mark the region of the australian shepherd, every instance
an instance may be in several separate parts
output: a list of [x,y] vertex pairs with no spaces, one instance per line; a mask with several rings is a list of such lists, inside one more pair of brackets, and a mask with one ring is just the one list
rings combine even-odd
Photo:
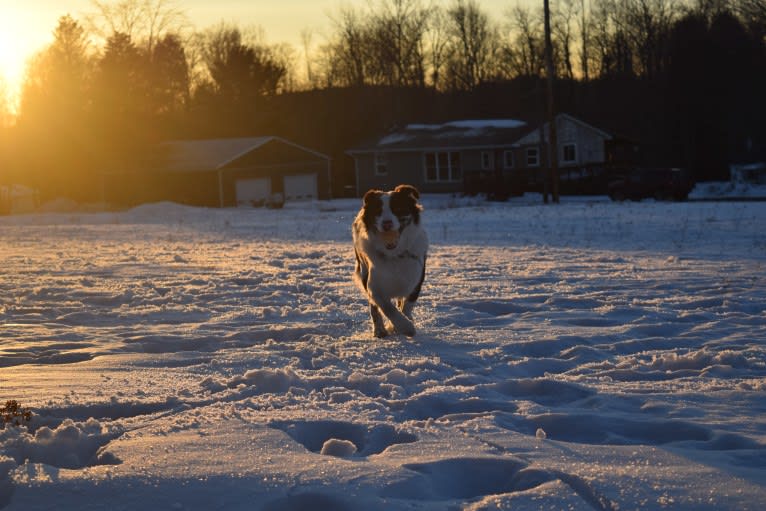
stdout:
[[[412,317],[412,310],[421,290],[425,274],[428,239],[425,231],[420,225],[422,206],[418,203],[419,193],[415,187],[408,185],[399,185],[392,191],[369,190],[364,196],[363,205],[353,223],[352,232],[356,261],[354,280],[369,300],[373,334],[377,337],[385,337],[389,332],[412,336],[416,333]],[[389,321],[393,329],[387,330],[383,317]]]

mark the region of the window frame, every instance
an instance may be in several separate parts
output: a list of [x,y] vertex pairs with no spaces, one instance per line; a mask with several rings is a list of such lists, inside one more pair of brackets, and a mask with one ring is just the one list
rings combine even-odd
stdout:
[[[561,159],[562,163],[577,163],[577,144],[570,142],[568,143],[562,144],[561,149]],[[566,158],[567,150],[569,148],[571,148],[573,156],[573,158],[569,159]]]
[[[525,152],[526,156],[526,161],[527,167],[540,167],[540,147],[528,147]],[[529,162],[531,157],[534,152],[534,163]]]
[[[515,155],[513,150],[505,150],[503,153],[503,169],[511,169],[515,168]],[[510,165],[509,162],[509,156],[510,158]]]
[[494,167],[493,162],[494,164],[493,157],[492,159],[493,153],[490,151],[481,151],[481,166],[482,170],[492,170]]
[[[460,151],[425,151],[422,158],[423,164],[423,172],[424,182],[437,184],[442,183],[461,183],[463,178],[462,163],[462,159]],[[429,178],[429,170],[431,170],[434,177]],[[446,180],[442,177],[446,170]],[[446,169],[441,167],[446,162]],[[432,164],[430,167],[429,162]]]
[[[375,152],[373,160],[374,175],[380,177],[388,176],[388,154],[380,152]],[[381,168],[383,169],[381,172]]]

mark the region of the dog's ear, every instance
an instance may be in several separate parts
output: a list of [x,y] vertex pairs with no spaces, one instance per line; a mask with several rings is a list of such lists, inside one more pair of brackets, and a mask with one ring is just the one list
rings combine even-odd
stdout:
[[396,193],[401,193],[410,194],[415,200],[419,199],[420,195],[418,190],[414,186],[410,185],[401,184],[396,187],[394,191]]
[[365,194],[363,198],[363,203],[366,207],[367,206],[371,200],[380,196],[383,192],[379,190],[375,189],[369,189]]

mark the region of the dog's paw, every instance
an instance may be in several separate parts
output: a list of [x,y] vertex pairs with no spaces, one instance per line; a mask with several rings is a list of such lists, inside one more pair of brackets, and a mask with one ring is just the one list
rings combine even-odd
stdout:
[[404,319],[406,320],[397,322],[396,328],[396,332],[400,334],[404,335],[408,337],[413,337],[416,331],[414,325],[411,321]]
[[377,338],[384,338],[388,335],[388,331],[384,328],[376,326],[373,329],[373,335]]

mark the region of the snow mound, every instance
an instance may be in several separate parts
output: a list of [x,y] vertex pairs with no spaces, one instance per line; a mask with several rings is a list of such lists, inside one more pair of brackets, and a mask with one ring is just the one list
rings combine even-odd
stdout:
[[349,440],[345,440],[332,438],[325,441],[322,446],[319,454],[340,457],[348,457],[353,455],[357,452],[357,448],[355,444]]
[[18,464],[25,462],[40,463],[56,467],[73,469],[96,465],[116,463],[115,459],[107,453],[101,452],[101,448],[122,433],[121,428],[112,429],[105,427],[98,421],[92,418],[83,423],[67,419],[54,429],[45,426],[38,428],[32,435],[26,427],[6,428],[0,431],[0,449]]

